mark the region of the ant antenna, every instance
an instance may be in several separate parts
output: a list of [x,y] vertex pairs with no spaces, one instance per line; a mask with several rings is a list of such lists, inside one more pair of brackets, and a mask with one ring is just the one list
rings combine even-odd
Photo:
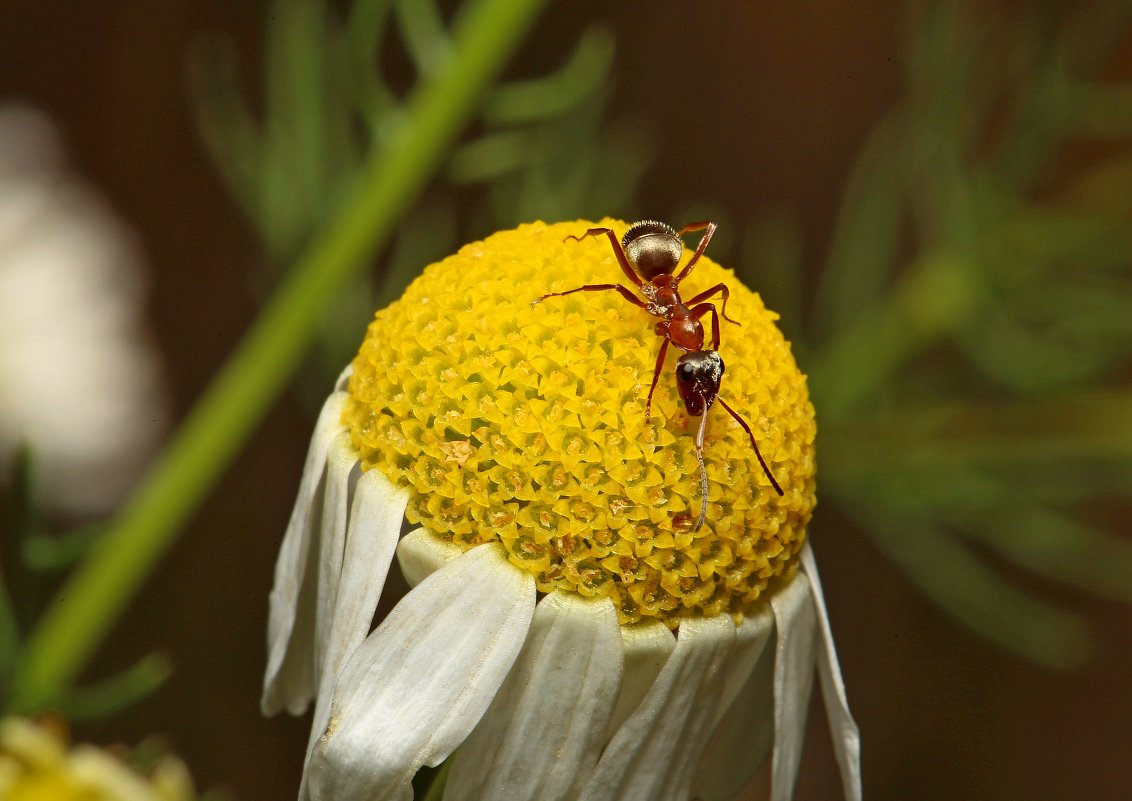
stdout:
[[701,502],[701,508],[698,520],[694,527],[693,532],[699,531],[705,521],[707,510],[709,486],[703,454],[703,446],[707,417],[706,407],[700,418],[700,424],[696,440],[696,451],[699,464],[700,474]]

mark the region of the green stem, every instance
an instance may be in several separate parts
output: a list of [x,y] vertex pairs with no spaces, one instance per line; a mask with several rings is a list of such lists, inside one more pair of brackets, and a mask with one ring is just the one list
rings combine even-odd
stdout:
[[543,0],[476,0],[465,7],[454,28],[455,56],[425,82],[410,99],[404,123],[385,148],[369,160],[354,191],[320,237],[310,246],[192,412],[97,549],[65,585],[28,642],[15,679],[13,706],[21,710],[40,708],[59,696],[81,670],[183,524],[285,385],[315,335],[317,324],[329,302],[388,240],[399,215],[426,182],[472,112],[478,100],[534,18]]

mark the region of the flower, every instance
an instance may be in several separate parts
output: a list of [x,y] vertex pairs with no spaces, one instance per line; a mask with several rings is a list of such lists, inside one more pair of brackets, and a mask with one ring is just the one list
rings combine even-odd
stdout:
[[[791,797],[815,666],[820,677],[848,799],[860,799],[858,734],[848,710],[814,561],[804,535],[814,504],[814,420],[804,381],[770,312],[728,272],[704,258],[686,283],[689,289],[728,282],[728,311],[743,327],[728,326],[721,348],[728,367],[719,396],[746,415],[784,495],[775,494],[739,424],[712,407],[705,450],[709,488],[707,524],[693,528],[700,505],[695,423],[680,407],[670,372],[664,371],[647,421],[644,401],[659,346],[650,317],[614,292],[586,292],[531,305],[539,295],[621,277],[608,241],[563,242],[593,225],[583,222],[529,225],[492,236],[425,270],[399,301],[376,315],[361,350],[322,409],[278,561],[272,593],[263,710],[298,714],[315,702],[302,796],[340,801],[411,798],[410,781],[421,765],[438,765],[459,748],[446,786],[445,799],[657,799],[721,801],[735,797],[770,751],[774,799]],[[412,589],[371,634],[372,617],[394,555]],[[403,519],[420,526],[401,537]]]
[[160,399],[157,360],[142,336],[142,264],[132,235],[113,215],[99,196],[64,171],[57,138],[50,121],[33,109],[4,105],[0,109],[0,470],[21,443],[31,448],[46,503],[71,514],[97,513],[112,507],[128,489],[154,447],[166,417]]
[[65,733],[55,718],[39,721],[10,717],[0,720],[0,797],[9,801],[172,801],[191,801],[196,798],[191,778],[183,763],[171,756],[162,755],[145,776],[114,754],[91,745],[79,745],[69,749]]

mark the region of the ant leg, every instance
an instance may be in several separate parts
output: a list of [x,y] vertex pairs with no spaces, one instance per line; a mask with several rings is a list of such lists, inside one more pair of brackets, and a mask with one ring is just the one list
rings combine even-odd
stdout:
[[695,319],[699,319],[710,310],[712,317],[712,345],[711,350],[718,350],[720,342],[720,331],[719,316],[713,304],[709,303],[704,303],[691,309],[691,314]]
[[611,244],[618,262],[625,275],[638,287],[643,286],[644,282],[634,269],[613,230],[608,228],[590,228],[581,236],[569,235],[562,241],[573,240],[579,242],[588,237],[594,237],[603,235],[607,236]]
[[619,292],[626,300],[643,309],[647,309],[647,303],[639,298],[628,288],[622,285],[616,284],[600,284],[596,285],[585,285],[568,291],[548,293],[532,301],[530,305],[535,305],[548,298],[559,296],[564,296],[584,291],[603,291],[614,290]]
[[717,396],[717,398],[730,415],[741,425],[748,435],[757,458],[764,472],[770,481],[773,487],[779,496],[783,496],[784,493],[781,487],[771,472],[760,451],[750,428],[740,415],[733,410],[722,398]]
[[677,233],[681,238],[685,233],[700,230],[706,230],[692,257],[673,281],[676,286],[689,274],[705,251],[718,226],[713,222],[700,222],[686,225]]
[[726,304],[729,298],[730,292],[726,284],[720,283],[701,293],[687,301],[686,304],[691,306],[705,300],[718,292],[722,297],[721,317],[736,325],[741,325],[739,322],[731,318],[726,315]]
[[651,419],[651,402],[662,371],[665,358],[670,341],[666,337],[662,343],[657,359],[653,377],[646,403],[646,420]]

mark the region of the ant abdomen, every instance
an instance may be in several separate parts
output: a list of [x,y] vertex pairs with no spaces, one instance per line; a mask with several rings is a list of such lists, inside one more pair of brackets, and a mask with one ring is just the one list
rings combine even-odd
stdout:
[[663,222],[649,220],[636,223],[627,230],[622,239],[622,246],[628,259],[646,281],[650,281],[660,274],[673,274],[679,262],[683,249],[683,244],[675,229]]
[[704,333],[702,325],[696,320],[692,318],[680,318],[682,319],[665,320],[656,324],[654,330],[657,335],[667,338],[677,347],[686,352],[697,351],[703,349],[704,339]]

